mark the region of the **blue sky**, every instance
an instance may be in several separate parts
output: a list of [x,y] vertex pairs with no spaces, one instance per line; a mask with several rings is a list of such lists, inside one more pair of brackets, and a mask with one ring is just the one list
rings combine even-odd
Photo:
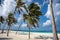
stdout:
[[[31,30],[35,30],[35,31],[51,31],[52,30],[51,20],[50,20],[50,4],[49,4],[49,0],[23,0],[26,3],[26,5],[29,5],[31,3],[34,2],[39,5],[41,9],[40,9],[43,15],[43,16],[40,16],[40,21],[39,24],[40,24],[40,27],[37,27],[37,28],[31,28]],[[10,0],[8,1],[8,0],[5,0],[3,1],[2,7],[0,6],[0,13],[1,15],[0,16],[4,16],[6,19],[9,13],[9,12],[12,12],[13,14],[14,8],[15,8],[15,4],[17,3],[14,0]],[[56,22],[56,28],[57,28],[57,31],[60,31],[59,27],[60,28],[60,0],[57,0],[57,1],[56,0],[53,0],[53,11],[54,11],[55,21]],[[14,29],[18,29],[19,25],[21,24],[20,30],[28,30],[27,26],[26,26],[27,24],[26,23],[23,23],[23,21],[22,21],[22,14],[19,15],[19,14],[17,14],[15,15],[15,18],[17,18],[18,23],[13,25],[14,27],[10,27]],[[26,11],[23,9],[24,11]],[[21,23],[22,23],[22,24]]]

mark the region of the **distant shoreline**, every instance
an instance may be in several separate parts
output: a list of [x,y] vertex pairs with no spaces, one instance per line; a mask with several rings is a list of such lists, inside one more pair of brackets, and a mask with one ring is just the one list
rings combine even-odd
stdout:
[[[52,33],[52,31],[31,31],[29,32],[41,33]],[[28,32],[28,30],[10,30],[13,31],[24,32]],[[60,30],[59,32],[56,33],[60,34]]]
[[[40,31],[41,32],[32,31],[30,32],[39,33],[51,33],[53,32],[48,32],[44,31],[46,32]],[[29,32],[27,31],[20,31],[21,32]],[[60,34],[60,32],[56,32],[59,34]],[[19,32],[19,31],[18,31],[18,32]]]

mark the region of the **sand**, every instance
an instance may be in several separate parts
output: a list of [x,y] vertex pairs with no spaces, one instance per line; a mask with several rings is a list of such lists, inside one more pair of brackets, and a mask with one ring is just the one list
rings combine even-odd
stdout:
[[[6,35],[8,34],[5,33],[1,34],[0,32],[0,40],[48,40],[53,40],[53,34],[51,33],[41,33],[31,32],[30,38],[31,37],[30,39],[28,37],[28,32],[18,32],[16,35],[16,31],[10,31],[8,38]],[[60,34],[58,34],[59,39],[60,38]],[[6,30],[6,32],[7,32],[7,31]]]

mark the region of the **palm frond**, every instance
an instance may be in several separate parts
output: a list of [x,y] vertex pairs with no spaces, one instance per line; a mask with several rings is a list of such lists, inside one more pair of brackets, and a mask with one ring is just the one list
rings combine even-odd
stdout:
[[5,19],[4,20],[3,16],[0,16],[0,22],[3,23]]
[[13,17],[15,16],[11,13],[10,12],[7,19],[6,19],[8,26],[11,26],[12,23],[16,23],[18,21]]
[[41,18],[39,18],[42,14],[40,10],[39,12],[40,8],[37,4],[33,3],[31,3],[28,7],[28,11],[29,11],[27,16],[27,14],[23,14],[23,19],[28,21],[28,23],[34,27],[38,27],[39,26],[39,22],[40,20],[39,19]]
[[23,7],[25,3],[23,2],[21,1],[23,0],[16,0],[16,6],[14,12],[15,13],[18,9],[19,15],[21,10],[20,7]]
[[28,15],[27,14],[23,14],[23,18],[24,22],[26,22],[24,21],[28,19]]

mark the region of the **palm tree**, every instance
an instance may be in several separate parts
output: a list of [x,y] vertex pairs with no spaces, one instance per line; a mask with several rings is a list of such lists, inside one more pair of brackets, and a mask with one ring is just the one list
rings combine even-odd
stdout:
[[59,40],[57,35],[56,28],[56,24],[55,23],[53,11],[52,0],[50,0],[50,5],[51,17],[52,25],[53,35],[54,39],[52,40]]
[[[16,6],[14,12],[15,14],[18,10],[19,15],[21,12],[22,11],[24,11],[20,8],[23,7],[27,12],[27,10],[26,6],[24,2],[21,1],[23,0],[16,0]],[[19,26],[19,28],[20,28],[20,27]],[[19,29],[18,28],[18,30],[19,30]],[[16,33],[17,33],[17,32],[16,31]]]
[[26,8],[24,1],[23,3],[22,0],[16,0],[16,6],[14,12],[14,14],[17,10],[18,11],[20,15],[20,11],[24,11],[20,8],[23,7],[25,10]]
[[13,17],[15,16],[11,13],[9,13],[8,18],[6,20],[9,27],[8,28],[7,36],[10,36],[8,35],[9,33],[10,27],[12,23],[16,23],[18,21]]
[[19,25],[18,30],[16,31],[16,35],[17,34],[19,30],[21,25]]
[[[1,15],[0,17],[0,21],[3,25],[4,21],[4,19]],[[2,29],[2,32],[1,33],[5,32],[4,31],[3,27]]]
[[28,14],[23,14],[23,18],[24,22],[26,19],[28,22],[27,21],[28,25],[27,25],[29,29],[29,40],[30,38],[30,26],[37,27],[38,27],[38,23],[40,18],[39,18],[42,14],[40,10],[40,8],[37,4],[33,3],[31,3],[28,7]]

